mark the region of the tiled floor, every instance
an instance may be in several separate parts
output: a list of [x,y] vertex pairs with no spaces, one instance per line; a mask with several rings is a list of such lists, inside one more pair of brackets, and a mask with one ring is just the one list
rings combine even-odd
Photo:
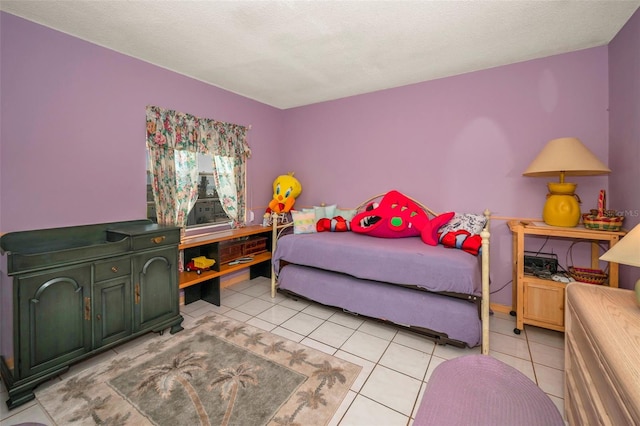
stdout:
[[[313,303],[292,300],[281,295],[272,300],[269,293],[269,279],[257,278],[222,290],[222,307],[217,307],[201,300],[183,307],[184,327],[191,327],[196,319],[212,312],[225,315],[363,366],[363,370],[330,425],[411,425],[425,385],[435,367],[447,359],[480,352],[480,348],[466,349],[436,345],[429,340],[393,326],[385,325]],[[521,371],[539,385],[552,399],[563,414],[563,369],[564,363],[563,334],[530,326],[519,335],[514,334],[515,319],[505,314],[496,313],[490,319],[490,354]],[[30,422],[38,422],[51,425],[55,424],[47,415],[36,400],[9,411],[4,403],[8,396],[2,385],[0,416],[2,426]],[[89,366],[116,356],[132,346],[156,337],[149,334],[72,367],[63,377],[68,377]],[[50,382],[41,385],[38,389],[48,386]]]

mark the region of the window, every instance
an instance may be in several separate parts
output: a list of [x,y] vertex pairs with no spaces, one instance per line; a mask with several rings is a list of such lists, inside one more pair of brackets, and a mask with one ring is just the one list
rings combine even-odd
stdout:
[[235,227],[245,225],[246,203],[246,161],[251,152],[246,142],[247,127],[197,117],[187,114],[152,106],[147,106],[147,217],[156,218],[158,223],[174,225],[186,228],[226,225]]
[[[188,213],[186,227],[188,229],[203,228],[228,228],[231,220],[223,208],[215,186],[213,170],[212,168],[213,160],[212,155],[198,154],[198,197],[193,208]],[[148,152],[147,155],[147,218],[157,223],[157,216],[151,183],[152,183],[151,173],[148,160]]]

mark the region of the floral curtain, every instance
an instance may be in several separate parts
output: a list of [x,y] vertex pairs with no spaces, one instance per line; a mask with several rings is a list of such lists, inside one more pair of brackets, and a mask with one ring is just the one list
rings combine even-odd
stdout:
[[246,159],[250,156],[251,152],[246,140],[247,127],[198,117],[188,114],[149,105],[146,110],[147,122],[147,146],[150,155],[152,179],[152,189],[156,206],[158,223],[176,225],[182,227],[186,226],[188,213],[193,207],[197,198],[197,180],[198,176],[197,153],[210,154],[214,157],[214,180],[225,211],[232,220],[235,226],[243,226],[245,222],[245,205],[244,192],[246,184]]

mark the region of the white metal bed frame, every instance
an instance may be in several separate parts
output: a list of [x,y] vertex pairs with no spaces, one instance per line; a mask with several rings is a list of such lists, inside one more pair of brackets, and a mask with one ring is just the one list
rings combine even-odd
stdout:
[[[486,219],[486,224],[480,234],[482,243],[481,262],[481,276],[482,284],[480,317],[482,325],[482,331],[481,354],[489,355],[489,323],[490,301],[490,292],[489,288],[490,278],[490,257],[489,253],[490,247],[490,212],[487,208],[483,213]],[[293,226],[293,221],[278,224],[278,214],[272,213],[272,253],[275,253],[278,238],[286,228]],[[272,264],[271,277],[271,297],[274,298],[276,294],[277,282],[275,271]],[[374,196],[361,203],[355,210],[359,211],[375,200],[384,196],[386,194],[382,193]],[[421,203],[409,197],[408,197],[422,208],[426,213],[432,217],[439,215]]]

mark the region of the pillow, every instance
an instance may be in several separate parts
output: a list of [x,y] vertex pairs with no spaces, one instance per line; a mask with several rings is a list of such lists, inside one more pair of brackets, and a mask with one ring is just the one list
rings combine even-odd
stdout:
[[305,212],[301,211],[291,210],[294,228],[294,234],[314,233],[316,230],[315,224],[316,224],[315,216],[315,212]]
[[340,216],[341,217],[345,220],[350,222],[357,213],[357,209],[344,209],[336,208],[335,210],[334,217]]
[[322,206],[313,206],[313,209],[315,213],[315,218],[316,222],[320,220],[320,219],[327,218],[332,219],[335,215],[335,211],[337,206],[335,203],[334,205]]
[[461,214],[456,213],[452,219],[439,229],[439,233],[445,234],[449,232],[454,232],[463,230],[468,232],[470,235],[480,234],[486,223],[486,217],[483,215],[473,214],[469,213]]
[[465,214],[457,214],[447,223],[438,230],[438,242],[446,247],[459,249],[476,256],[481,253],[481,239],[480,234],[486,223],[486,216],[467,213]]

